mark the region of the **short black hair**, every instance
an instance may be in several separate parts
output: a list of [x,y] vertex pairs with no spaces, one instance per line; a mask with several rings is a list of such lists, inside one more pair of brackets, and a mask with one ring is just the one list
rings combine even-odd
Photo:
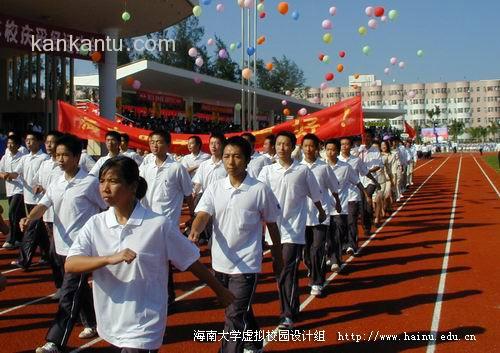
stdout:
[[42,142],[44,141],[44,137],[43,134],[37,131],[30,131],[26,133],[26,136],[30,135],[34,136],[37,141]]
[[246,161],[248,165],[251,159],[251,154],[252,149],[250,144],[246,139],[241,136],[233,136],[226,140],[226,142],[224,148],[229,145],[239,147]]
[[105,138],[110,137],[114,138],[115,139],[119,142],[121,141],[121,136],[119,132],[115,131],[109,131],[105,134]]
[[326,148],[328,144],[333,144],[335,145],[338,152],[340,151],[340,140],[335,138],[332,138],[325,141],[325,148]]
[[293,132],[285,131],[280,131],[280,132],[276,134],[276,141],[279,136],[283,136],[289,138],[291,142],[292,146],[292,148],[295,148],[297,140],[295,134],[291,133]]
[[265,140],[269,140],[269,141],[272,146],[276,146],[275,145],[276,138],[275,135],[271,134],[267,136],[266,135]]
[[73,155],[73,156],[77,156],[81,155],[82,147],[81,140],[75,136],[70,134],[64,134],[62,137],[57,140],[56,147],[60,145],[62,145],[66,147]]
[[311,140],[313,141],[316,148],[317,149],[319,149],[321,140],[319,138],[317,135],[311,133],[308,133],[303,137],[302,141],[307,140]]
[[122,139],[128,144],[130,140],[129,135],[125,133],[122,133],[121,135],[121,139]]
[[132,159],[128,157],[124,156],[117,156],[107,160],[99,170],[99,181],[105,173],[111,169],[116,169],[121,177],[126,183],[130,185],[137,181],[138,184],[135,197],[138,199],[142,199],[145,195],[147,190],[147,183],[144,178],[140,177],[139,173],[139,169],[136,162]]
[[338,140],[341,141],[345,139],[349,141],[351,146],[353,145],[353,138],[349,136],[344,136],[346,137],[342,137]]
[[213,138],[215,138],[219,140],[222,144],[224,146],[226,142],[226,139],[224,134],[216,132],[212,132],[214,133],[211,133],[209,140]]
[[241,137],[246,138],[248,138],[248,140],[251,144],[255,144],[256,140],[256,138],[252,133],[246,132],[241,134]]
[[59,131],[55,130],[53,130],[49,131],[46,135],[46,137],[50,136],[54,136],[56,140],[57,143],[57,140],[63,136],[64,134]]
[[200,137],[196,135],[193,135],[189,137],[188,140],[189,141],[190,139],[194,139],[195,140],[195,144],[201,148],[202,144],[202,141]]
[[13,142],[18,146],[20,146],[22,144],[22,140],[20,136],[15,134],[14,134],[7,136],[7,140],[11,140]]
[[171,143],[171,135],[168,131],[162,130],[154,130],[149,134],[149,138],[150,138],[155,135],[162,137],[167,145],[170,145]]

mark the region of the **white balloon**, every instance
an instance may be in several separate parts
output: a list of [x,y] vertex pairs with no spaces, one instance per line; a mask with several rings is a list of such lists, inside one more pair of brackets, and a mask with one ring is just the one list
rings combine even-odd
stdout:
[[254,1],[252,0],[244,0],[243,5],[246,8],[252,8],[254,3]]
[[290,90],[286,90],[285,93],[285,95],[290,96],[291,95],[291,91]]
[[210,38],[207,40],[207,45],[212,46],[210,45],[214,45],[214,39]]
[[368,16],[372,17],[374,14],[374,8],[371,6],[369,6],[365,8],[365,14]]
[[336,14],[336,9],[337,11],[336,7],[330,7],[329,12],[330,15],[333,16]]
[[328,87],[328,83],[324,82],[322,84],[321,82],[320,88],[323,90],[327,88]]
[[193,47],[189,49],[188,54],[190,57],[194,57],[198,56],[198,52],[196,48]]
[[368,22],[368,27],[372,29],[376,29],[378,24],[376,20],[374,19],[370,19]]
[[412,90],[413,91],[409,91],[407,94],[409,98],[414,98],[416,94],[416,92]]
[[386,75],[390,73],[390,69],[389,68],[385,68],[384,71],[384,72]]
[[283,100],[281,101],[282,105],[285,105],[283,106],[287,105],[288,102],[286,100]]
[[202,57],[197,57],[195,61],[196,66],[201,67],[204,63],[204,61]]
[[390,63],[393,65],[395,65],[397,62],[397,58],[395,57],[391,57],[390,59]]
[[307,114],[307,109],[305,108],[301,108],[298,112],[299,115],[303,116]]
[[387,22],[388,19],[386,15],[384,15],[381,17],[381,21],[383,22]]
[[405,62],[401,61],[402,62],[399,62],[398,66],[399,64],[399,68],[403,69],[405,66]]
[[220,3],[216,5],[216,11],[219,12],[223,12],[224,10],[224,5],[221,3]]

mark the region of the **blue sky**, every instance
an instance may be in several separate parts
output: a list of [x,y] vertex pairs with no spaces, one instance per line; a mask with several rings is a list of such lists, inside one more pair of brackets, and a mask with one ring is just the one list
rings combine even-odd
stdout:
[[[331,86],[345,86],[348,82],[348,75],[356,73],[374,74],[385,83],[396,82],[400,83],[492,79],[500,79],[500,1],[496,0],[391,0],[374,2],[354,0],[288,0],[290,11],[285,17],[276,10],[278,0],[265,0],[266,19],[258,21],[258,34],[267,36],[265,44],[257,47],[257,55],[266,61],[284,55],[294,60],[305,73],[306,84],[313,87],[319,86],[327,72],[333,72],[336,76]],[[207,39],[215,34],[221,37],[227,44],[240,41],[240,11],[236,0],[212,0],[210,6],[203,6],[203,13],[200,17],[200,23],[204,26]],[[380,22],[374,31],[367,26],[369,18],[364,12],[365,6],[383,6],[387,12],[392,8],[400,13],[396,21]],[[331,44],[323,44],[322,37],[326,31],[320,25],[325,18],[333,21],[333,29],[328,31],[334,36]],[[90,62],[81,62],[76,65],[76,74],[85,74],[94,71]],[[393,55],[407,64],[403,70],[389,64],[389,60]],[[318,53],[328,54],[332,59],[330,64],[320,63]],[[358,34],[358,26],[367,27],[368,33],[363,37]],[[364,45],[370,45],[371,54],[367,56],[361,52]],[[327,10],[332,6],[337,7],[337,14],[331,17]],[[219,14],[215,8],[218,3],[224,4],[225,11]],[[343,73],[338,74],[335,67],[341,62],[345,68]],[[296,22],[290,15],[295,9],[301,16]],[[339,59],[338,50],[344,50],[347,54],[344,59]],[[239,50],[230,53],[233,58],[239,61]],[[421,48],[425,53],[422,58],[417,57],[416,53]],[[391,72],[388,76],[384,74],[384,67],[390,67]]]

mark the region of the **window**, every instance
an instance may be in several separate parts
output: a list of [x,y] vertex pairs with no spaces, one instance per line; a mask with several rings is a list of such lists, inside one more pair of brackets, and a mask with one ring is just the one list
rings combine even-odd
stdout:
[[477,110],[477,112],[480,112],[481,110],[482,109],[478,107]]
[[480,97],[477,97],[477,102],[480,102]]

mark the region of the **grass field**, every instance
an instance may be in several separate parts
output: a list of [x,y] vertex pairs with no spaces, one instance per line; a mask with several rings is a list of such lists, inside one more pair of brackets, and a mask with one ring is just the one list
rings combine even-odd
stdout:
[[491,154],[493,155],[489,155],[483,156],[483,158],[491,167],[495,169],[496,172],[500,172],[500,168],[498,158],[496,154]]

